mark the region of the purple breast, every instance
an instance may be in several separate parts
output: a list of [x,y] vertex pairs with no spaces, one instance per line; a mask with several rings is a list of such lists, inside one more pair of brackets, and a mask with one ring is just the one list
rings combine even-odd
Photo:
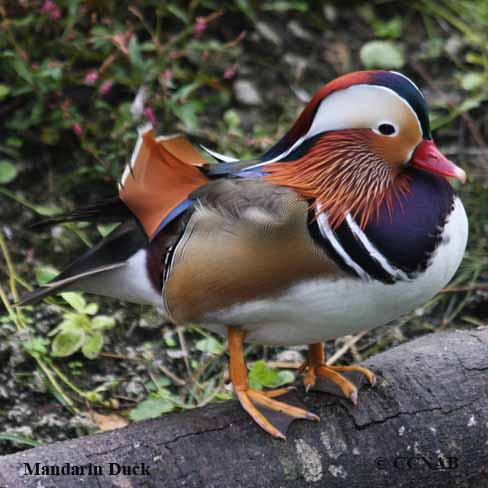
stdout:
[[395,199],[390,217],[385,203],[380,209],[379,218],[373,218],[366,228],[365,233],[370,240],[384,256],[388,259],[390,263],[408,273],[414,273],[424,270],[428,264],[430,257],[441,241],[443,228],[449,215],[453,208],[455,194],[449,183],[442,177],[414,169],[408,169],[411,180],[410,190],[407,195]]

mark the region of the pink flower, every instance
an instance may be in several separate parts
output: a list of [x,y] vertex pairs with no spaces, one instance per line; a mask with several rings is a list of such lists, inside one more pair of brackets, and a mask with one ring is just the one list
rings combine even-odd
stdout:
[[120,32],[112,36],[112,40],[118,49],[126,55],[128,55],[128,43],[130,39],[132,36],[132,32]]
[[113,85],[113,81],[111,80],[107,80],[103,82],[101,86],[100,85],[99,93],[103,96],[107,95],[110,91]]
[[154,126],[156,125],[157,121],[156,122],[156,118],[153,108],[148,106],[144,109],[143,113],[147,120]]
[[233,65],[227,68],[226,68],[223,75],[224,79],[231,79],[235,77],[236,73],[236,65]]
[[207,23],[205,17],[203,17],[199,16],[198,18],[197,16],[195,23],[193,27],[193,33],[194,37],[199,38],[207,28]]
[[76,123],[72,125],[72,128],[75,134],[79,137],[81,137],[83,133],[83,130],[80,124],[78,123]]
[[165,69],[162,75],[163,80],[167,83],[171,81],[173,76],[173,73],[171,69]]
[[98,74],[96,70],[90,70],[86,75],[84,80],[85,84],[89,85],[93,85],[97,80],[98,78]]
[[58,20],[62,17],[61,11],[57,4],[54,1],[50,0],[45,0],[40,11],[48,15],[48,17],[52,20]]

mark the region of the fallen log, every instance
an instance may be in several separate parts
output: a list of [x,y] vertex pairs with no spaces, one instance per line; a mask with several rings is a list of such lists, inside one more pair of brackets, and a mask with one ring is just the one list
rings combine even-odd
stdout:
[[291,425],[286,442],[273,439],[258,428],[234,401],[230,401],[134,424],[122,429],[48,445],[0,458],[0,485],[6,488],[29,487],[159,487],[163,488],[184,487],[281,487],[286,488],[311,486],[360,488],[369,487],[488,487],[488,328],[473,330],[431,334],[377,355],[365,363],[377,374],[379,380],[375,388],[362,388],[357,408],[344,400],[321,393],[305,393],[300,387],[296,395],[310,410],[322,416],[320,424],[298,420]]

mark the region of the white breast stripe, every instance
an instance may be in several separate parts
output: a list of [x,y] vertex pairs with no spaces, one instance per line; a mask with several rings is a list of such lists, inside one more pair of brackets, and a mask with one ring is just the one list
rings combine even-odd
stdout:
[[371,257],[377,261],[384,271],[391,275],[392,277],[404,280],[409,280],[408,276],[402,271],[391,265],[388,261],[376,248],[367,237],[349,213],[346,216],[346,221],[349,226],[351,231],[354,235],[363,245]]
[[225,162],[234,162],[239,160],[237,158],[225,155],[212,150],[201,144],[200,143],[200,147],[214,158],[217,160]]
[[329,224],[327,214],[325,211],[321,212],[319,207],[317,210],[318,215],[317,220],[320,231],[323,237],[328,240],[335,250],[340,256],[344,260],[345,264],[351,268],[363,279],[367,281],[371,281],[369,275],[354,261],[351,258],[343,248],[337,239]]

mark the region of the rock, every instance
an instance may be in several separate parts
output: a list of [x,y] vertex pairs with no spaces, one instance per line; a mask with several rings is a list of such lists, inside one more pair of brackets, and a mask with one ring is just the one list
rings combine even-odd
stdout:
[[444,48],[445,50],[449,55],[453,57],[457,57],[459,55],[465,44],[460,36],[456,35],[451,35],[445,44]]
[[277,46],[280,46],[282,43],[282,39],[280,35],[268,24],[263,22],[258,21],[256,24],[256,29],[261,36],[261,37],[270,42],[271,42]]
[[305,358],[303,354],[300,352],[296,350],[291,349],[287,349],[287,350],[282,351],[276,355],[276,361],[283,362],[303,362]]
[[289,66],[293,75],[296,80],[298,80],[302,78],[309,61],[305,58],[296,54],[292,53],[286,53],[283,58],[284,62]]
[[141,394],[145,391],[144,386],[141,382],[139,378],[135,378],[130,381],[125,385],[125,389],[126,395],[131,396],[137,396]]
[[325,18],[328,22],[333,23],[336,21],[337,17],[337,11],[335,7],[331,5],[324,5],[323,8],[323,13]]
[[234,83],[233,88],[236,99],[241,103],[245,105],[258,105],[262,103],[262,99],[254,83],[248,80],[239,80]]
[[309,41],[313,40],[313,38],[312,34],[308,31],[296,20],[292,20],[288,23],[287,27],[290,32],[297,38],[302,40]]
[[341,41],[337,41],[335,42],[327,42],[324,52],[324,57],[326,61],[330,63],[338,73],[343,73],[352,70],[351,56],[351,52],[349,46],[345,43]]

